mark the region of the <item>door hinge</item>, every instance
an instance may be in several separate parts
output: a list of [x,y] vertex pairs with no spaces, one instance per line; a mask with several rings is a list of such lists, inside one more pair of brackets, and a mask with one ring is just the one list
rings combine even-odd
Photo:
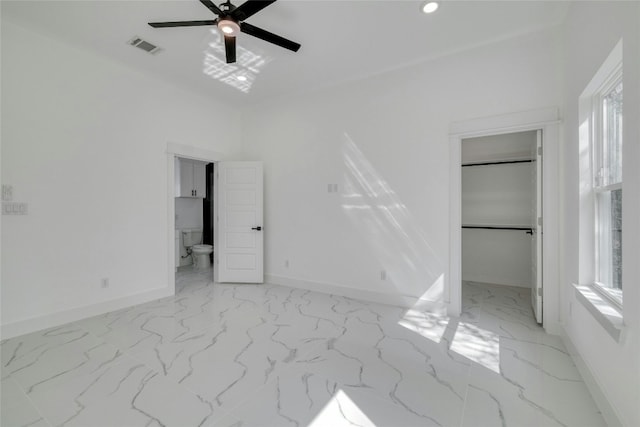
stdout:
[[538,146],[537,152],[539,156],[542,156],[543,152],[543,149],[541,145],[539,148]]
[[543,288],[538,288],[538,296],[541,297],[543,296]]
[[543,221],[542,217],[538,217],[538,226],[542,227],[543,225]]

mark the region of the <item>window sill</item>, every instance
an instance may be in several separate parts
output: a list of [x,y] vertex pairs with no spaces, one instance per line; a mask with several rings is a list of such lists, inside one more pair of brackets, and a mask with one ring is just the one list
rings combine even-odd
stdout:
[[620,342],[624,325],[622,312],[618,306],[601,295],[595,290],[593,286],[574,284],[577,299],[594,317],[598,322],[616,342]]

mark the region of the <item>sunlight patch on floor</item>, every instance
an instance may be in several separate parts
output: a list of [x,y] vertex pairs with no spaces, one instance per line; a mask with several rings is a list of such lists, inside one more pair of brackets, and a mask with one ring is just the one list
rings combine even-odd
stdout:
[[455,352],[497,373],[500,373],[500,364],[499,335],[472,324],[462,322],[459,323],[451,345],[450,350]]
[[375,425],[349,397],[343,390],[338,390],[331,399],[309,425],[309,427],[342,426],[350,426],[375,427]]
[[398,324],[411,331],[416,333],[437,343],[441,341],[449,322],[449,317],[428,313],[419,310],[409,309],[398,323]]

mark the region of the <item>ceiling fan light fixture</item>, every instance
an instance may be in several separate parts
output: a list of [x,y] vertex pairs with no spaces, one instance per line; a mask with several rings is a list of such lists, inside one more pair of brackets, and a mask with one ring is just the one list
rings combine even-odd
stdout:
[[216,26],[220,35],[224,36],[224,45],[226,64],[236,63],[236,38],[241,32],[248,35],[286,49],[296,52],[301,48],[300,44],[268,31],[245,22],[249,18],[275,2],[277,0],[247,0],[237,7],[228,0],[218,6],[214,4],[212,0],[200,0],[200,3],[216,15],[216,19],[184,21],[152,22],[147,23],[154,28],[165,28],[207,26]]
[[423,4],[421,8],[421,9],[423,13],[428,14],[435,12],[438,9],[439,5],[437,2],[433,1],[428,1],[424,3]]
[[230,19],[220,19],[217,25],[220,30],[224,35],[229,36],[235,36],[240,33],[240,26],[234,21]]

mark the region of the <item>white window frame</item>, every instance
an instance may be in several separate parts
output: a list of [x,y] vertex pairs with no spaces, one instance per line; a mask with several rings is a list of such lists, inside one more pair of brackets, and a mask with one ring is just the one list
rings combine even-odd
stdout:
[[599,264],[599,244],[598,239],[599,227],[603,223],[598,216],[598,195],[623,188],[622,181],[605,185],[600,184],[604,178],[605,162],[603,158],[602,109],[603,98],[622,80],[622,40],[620,40],[609,56],[580,96],[579,103],[580,127],[579,131],[580,145],[580,155],[589,154],[580,158],[580,194],[581,200],[580,223],[580,282],[589,286],[621,311],[623,301],[622,290],[615,289],[597,281]]
[[622,290],[615,289],[598,280],[600,264],[600,243],[598,239],[602,234],[600,231],[608,219],[600,218],[599,199],[600,195],[617,190],[622,190],[623,186],[623,178],[618,182],[601,185],[605,178],[607,161],[604,157],[605,145],[603,127],[603,100],[618,84],[622,83],[622,62],[620,61],[593,98],[592,111],[593,120],[591,146],[593,180],[592,181],[592,191],[594,192],[593,203],[594,201],[595,264],[594,283],[603,294],[613,302],[621,307],[623,301],[622,294]]

